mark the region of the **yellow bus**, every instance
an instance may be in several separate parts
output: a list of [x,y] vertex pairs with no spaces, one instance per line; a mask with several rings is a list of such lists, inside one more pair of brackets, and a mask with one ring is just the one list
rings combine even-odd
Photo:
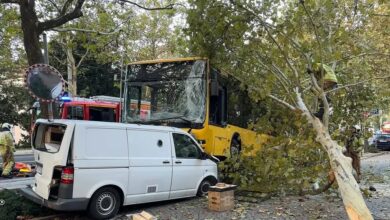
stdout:
[[[166,125],[184,129],[191,133],[199,142],[207,153],[222,158],[240,153],[245,146],[253,146],[258,149],[262,142],[266,139],[266,135],[258,135],[253,131],[247,128],[249,123],[261,114],[263,108],[249,99],[247,91],[240,88],[240,83],[228,76],[221,74],[217,69],[210,67],[209,62],[206,58],[195,57],[191,58],[169,59],[152,60],[135,62],[128,65],[125,86],[124,97],[127,101],[123,114],[124,122],[131,123]],[[145,102],[150,104],[148,114],[142,114],[142,106]]]

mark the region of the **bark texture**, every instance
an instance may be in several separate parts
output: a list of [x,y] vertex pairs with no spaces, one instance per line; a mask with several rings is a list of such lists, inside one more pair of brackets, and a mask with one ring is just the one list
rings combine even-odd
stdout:
[[365,202],[360,190],[359,186],[354,177],[352,173],[351,158],[343,156],[342,149],[330,136],[328,130],[319,119],[312,115],[308,109],[303,101],[299,92],[296,92],[299,107],[305,117],[308,121],[313,127],[317,134],[316,139],[325,149],[327,151],[330,161],[331,167],[335,175],[339,188],[346,211],[348,215],[350,220],[371,220],[373,219],[372,215]]
[[72,48],[68,46],[67,46],[66,50],[67,60],[67,65],[68,83],[68,89],[72,95],[73,96],[77,96],[77,69],[75,61],[73,54]]

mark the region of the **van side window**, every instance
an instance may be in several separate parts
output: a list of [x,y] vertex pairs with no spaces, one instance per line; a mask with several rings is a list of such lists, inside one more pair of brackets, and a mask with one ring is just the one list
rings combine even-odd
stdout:
[[173,138],[175,147],[176,157],[177,158],[197,159],[201,158],[200,157],[200,151],[198,147],[194,141],[188,136],[183,134],[173,133]]

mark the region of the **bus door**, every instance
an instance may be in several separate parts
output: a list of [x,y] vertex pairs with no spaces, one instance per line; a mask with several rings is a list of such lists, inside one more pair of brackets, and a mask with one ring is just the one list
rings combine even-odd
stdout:
[[226,87],[222,86],[218,86],[218,96],[210,96],[210,102],[209,121],[211,133],[213,137],[213,147],[212,154],[219,155],[226,155],[229,153],[224,151],[230,149],[225,147],[229,144],[228,138],[227,129],[226,130],[227,124],[227,92]]

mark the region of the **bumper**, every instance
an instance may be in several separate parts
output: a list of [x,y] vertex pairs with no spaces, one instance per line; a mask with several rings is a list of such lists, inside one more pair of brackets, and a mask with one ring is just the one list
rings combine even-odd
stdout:
[[71,211],[82,210],[86,210],[88,205],[89,199],[85,198],[67,199],[62,199],[60,198],[56,200],[46,200],[41,197],[32,190],[32,188],[28,187],[27,188],[23,188],[18,190],[23,196],[36,203],[49,208],[60,211]]
[[376,144],[376,148],[382,150],[390,150],[390,142],[386,142],[388,143],[378,143]]

